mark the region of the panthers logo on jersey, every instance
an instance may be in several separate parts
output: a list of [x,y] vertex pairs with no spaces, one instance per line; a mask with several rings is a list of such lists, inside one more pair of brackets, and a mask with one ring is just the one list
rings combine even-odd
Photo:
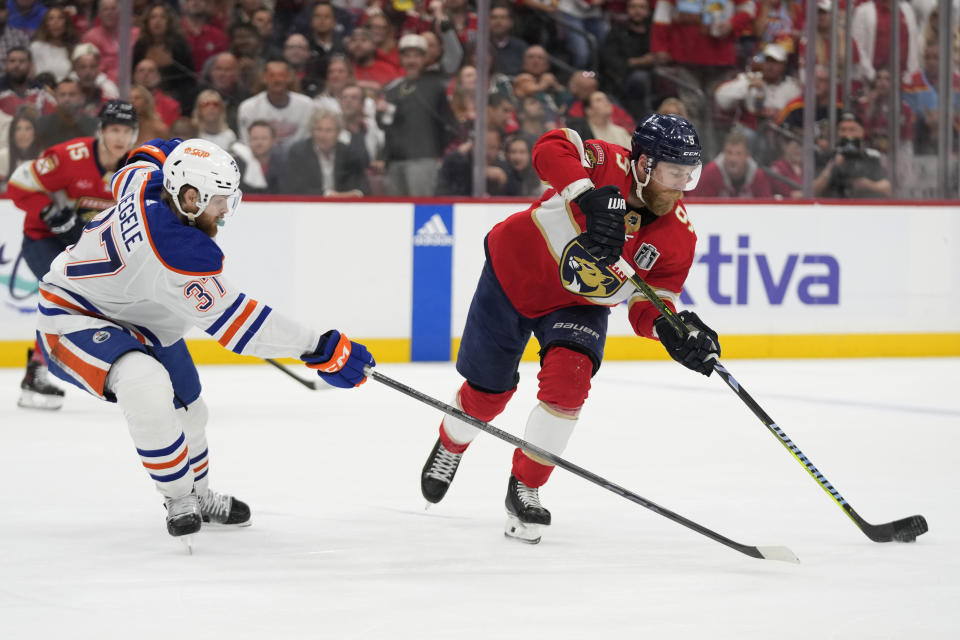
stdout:
[[608,267],[597,263],[593,257],[589,255],[576,237],[565,248],[559,264],[560,277],[565,289],[573,293],[590,298],[606,298],[611,296],[623,286],[624,281],[619,279]]

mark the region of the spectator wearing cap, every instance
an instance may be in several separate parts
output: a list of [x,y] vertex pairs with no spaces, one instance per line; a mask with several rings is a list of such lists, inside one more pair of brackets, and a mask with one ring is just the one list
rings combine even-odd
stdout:
[[387,86],[377,108],[379,121],[385,132],[386,189],[389,195],[418,196],[432,196],[435,189],[439,160],[448,144],[456,135],[456,123],[447,98],[445,83],[437,74],[424,74],[427,46],[423,37],[416,34],[407,34],[401,38],[398,46],[401,64],[406,74]]
[[80,36],[64,9],[60,7],[52,7],[46,13],[30,44],[30,49],[34,62],[34,70],[35,74],[50,73],[58,81],[66,77],[72,69],[71,60],[71,52],[80,40]]
[[775,118],[791,100],[801,95],[800,83],[793,77],[786,75],[787,53],[779,44],[767,44],[763,50],[763,60],[758,71],[744,71],[733,79],[718,86],[715,95],[716,104],[719,109],[732,115],[732,119],[750,130],[756,130],[760,121]]
[[881,161],[880,153],[865,146],[865,133],[863,125],[858,116],[852,112],[843,112],[837,122],[837,145],[833,152],[832,156],[813,181],[813,191],[816,196],[831,198],[872,198],[889,197],[892,193],[891,185]]
[[[101,55],[101,69],[111,81],[118,82],[119,56],[119,21],[118,0],[100,0],[97,9],[98,23],[82,35],[82,41],[92,44],[97,47]],[[131,30],[130,37],[130,48],[124,57],[125,62],[129,60],[133,50],[133,44],[139,36],[139,27],[134,26]]]
[[84,104],[82,109],[87,115],[96,116],[100,108],[106,101],[119,99],[119,92],[117,86],[100,69],[100,54],[96,47],[89,43],[81,43],[75,47],[72,55],[73,69],[69,77],[77,80],[84,97]]
[[742,198],[771,198],[771,188],[766,176],[757,163],[750,155],[747,135],[735,130],[727,136],[723,149],[718,156],[704,167],[698,185],[691,195],[703,197]]

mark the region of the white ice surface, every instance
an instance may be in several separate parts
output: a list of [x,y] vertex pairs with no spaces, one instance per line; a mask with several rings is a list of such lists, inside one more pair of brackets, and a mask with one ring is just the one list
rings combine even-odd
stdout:
[[[540,495],[555,519],[538,546],[523,545],[503,538],[503,503],[512,449],[483,433],[469,450],[446,500],[425,512],[418,485],[421,466],[436,437],[439,412],[373,381],[354,391],[311,392],[267,366],[200,368],[209,407],[212,485],[250,502],[254,525],[244,530],[202,530],[193,557],[165,532],[161,501],[140,463],[118,409],[70,388],[64,409],[51,414],[15,408],[21,371],[0,368],[0,638],[532,638],[941,639],[960,639],[960,467],[960,359],[884,360],[729,361],[730,370],[864,518],[875,524],[923,513],[932,529],[914,544],[870,542],[786,450],[716,376],[707,380],[670,362],[604,363],[565,458],[742,544],[788,546],[800,557],[800,565],[749,558],[565,471],[557,470]],[[379,371],[446,402],[460,381],[452,364],[383,364]],[[495,425],[518,436],[536,394],[535,367],[524,364],[518,394]]]

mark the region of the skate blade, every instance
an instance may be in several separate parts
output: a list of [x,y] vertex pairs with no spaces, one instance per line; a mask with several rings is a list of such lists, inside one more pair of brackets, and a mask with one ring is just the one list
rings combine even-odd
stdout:
[[187,535],[178,536],[177,539],[184,545],[185,549],[189,555],[193,555],[194,548],[195,542],[195,534],[185,534]]
[[18,407],[29,409],[52,410],[58,410],[63,406],[64,400],[64,396],[55,396],[44,394],[29,390],[23,389],[17,403]]
[[209,528],[214,530],[223,529],[227,530],[229,529],[242,528],[251,526],[253,520],[248,520],[242,523],[226,524],[217,522],[210,520],[212,521],[202,521],[202,528]]
[[504,531],[505,536],[527,544],[536,544],[540,542],[542,525],[521,522],[516,516],[509,513]]

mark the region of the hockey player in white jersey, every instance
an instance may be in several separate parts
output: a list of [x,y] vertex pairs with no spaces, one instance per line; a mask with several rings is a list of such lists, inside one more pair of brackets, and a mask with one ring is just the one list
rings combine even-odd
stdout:
[[250,510],[244,502],[209,488],[209,456],[205,431],[207,415],[196,368],[182,338],[190,327],[197,326],[233,352],[252,356],[300,358],[332,386],[351,388],[366,381],[364,368],[376,364],[366,348],[334,330],[323,333],[291,321],[237,288],[223,272],[223,254],[213,239],[224,217],[236,209],[241,197],[238,166],[224,150],[207,140],[167,141],[155,140],[134,150],[127,165],[115,174],[111,185],[117,204],[87,223],[78,242],[59,255],[40,284],[38,339],[48,358],[50,372],[98,397],[120,404],[141,462],[165,499],[167,532],[176,537],[197,532],[204,521],[237,526],[250,524]]

